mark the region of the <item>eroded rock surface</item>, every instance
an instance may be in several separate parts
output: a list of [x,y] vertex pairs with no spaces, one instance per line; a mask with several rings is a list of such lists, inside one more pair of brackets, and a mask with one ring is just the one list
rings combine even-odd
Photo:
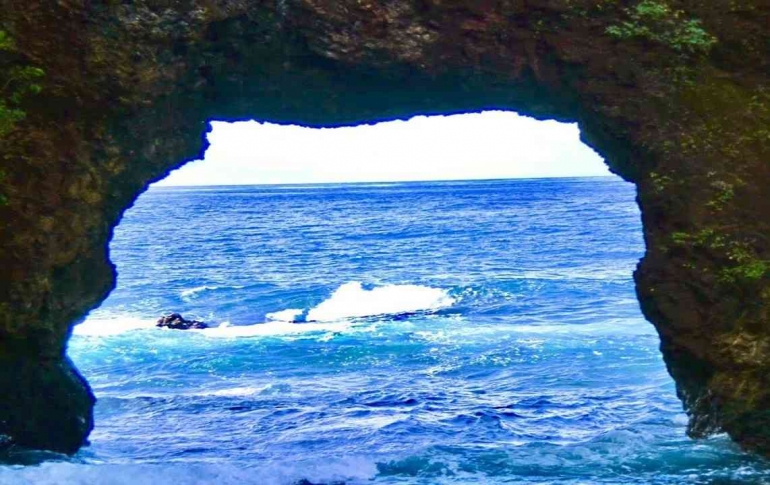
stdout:
[[605,156],[612,170],[637,185],[647,251],[635,275],[642,310],[661,335],[661,350],[691,420],[690,433],[697,438],[723,429],[744,447],[770,455],[770,152],[770,32],[770,5],[766,1],[696,0],[182,0],[92,1],[0,0],[0,28],[15,38],[16,50],[0,52],[0,73],[7,76],[13,66],[30,65],[44,69],[43,92],[25,97],[20,106],[27,114],[2,140],[0,192],[7,201],[0,209],[0,356],[4,369],[29,369],[14,379],[0,378],[0,434],[28,445],[70,452],[87,438],[93,398],[64,356],[71,325],[108,295],[116,281],[106,248],[122,213],[149,184],[201,152],[209,119],[253,119],[321,126],[364,123],[423,114],[505,109],[544,119],[579,122],[584,141]]
[[195,320],[188,320],[178,313],[174,313],[160,317],[156,324],[157,327],[178,330],[203,329],[209,328],[207,324],[201,321]]

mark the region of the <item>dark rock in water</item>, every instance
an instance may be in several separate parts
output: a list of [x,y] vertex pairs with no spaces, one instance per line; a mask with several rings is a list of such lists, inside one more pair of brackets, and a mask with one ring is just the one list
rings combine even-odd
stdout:
[[44,449],[68,454],[72,454],[88,443],[86,438],[93,428],[93,406],[96,399],[82,377],[68,358],[57,360],[41,360],[4,355],[2,338],[0,341],[0,463],[24,463],[23,450],[31,448]]
[[199,329],[209,328],[207,324],[203,322],[195,320],[187,320],[178,313],[173,313],[162,317],[157,322],[156,326],[160,327],[180,330]]

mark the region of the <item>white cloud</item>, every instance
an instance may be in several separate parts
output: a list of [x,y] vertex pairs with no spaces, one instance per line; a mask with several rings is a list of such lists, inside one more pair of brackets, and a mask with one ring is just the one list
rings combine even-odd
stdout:
[[580,142],[578,125],[536,120],[508,112],[494,111],[452,116],[416,117],[408,120],[345,128],[318,129],[253,122],[226,123],[214,122],[209,138],[211,145],[202,160],[189,163],[162,181],[160,185],[214,185],[402,181],[610,175],[598,154]]

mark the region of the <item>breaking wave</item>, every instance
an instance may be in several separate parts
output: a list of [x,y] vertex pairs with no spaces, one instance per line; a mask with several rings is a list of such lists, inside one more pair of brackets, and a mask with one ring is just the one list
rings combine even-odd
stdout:
[[[340,286],[330,297],[315,307],[308,309],[286,309],[266,314],[266,322],[249,325],[231,325],[227,322],[222,322],[212,328],[191,331],[214,337],[238,337],[265,336],[311,332],[318,331],[326,332],[342,331],[348,329],[352,320],[356,318],[397,316],[435,311],[453,305],[455,301],[446,290],[418,285],[388,285],[366,289],[361,282],[350,282]],[[130,331],[154,329],[156,321],[152,319],[129,316],[113,316],[108,318],[90,318],[74,328],[74,335],[98,337],[116,335]]]
[[455,301],[445,290],[417,285],[388,285],[374,288],[370,290],[365,289],[361,282],[350,282],[341,286],[333,293],[331,297],[309,311],[306,318],[309,321],[334,321],[346,319],[384,315],[391,315],[438,310],[452,305]]

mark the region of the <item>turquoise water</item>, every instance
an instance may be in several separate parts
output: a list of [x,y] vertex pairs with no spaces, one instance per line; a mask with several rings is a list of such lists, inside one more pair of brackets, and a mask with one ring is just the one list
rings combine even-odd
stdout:
[[[68,352],[95,389],[97,425],[89,446],[73,458],[52,457],[37,466],[0,467],[0,484],[293,484],[297,483],[408,484],[764,483],[770,479],[767,463],[741,453],[723,435],[698,443],[685,438],[686,419],[659,354],[656,333],[638,311],[631,274],[644,249],[633,187],[614,178],[469,182],[252,187],[154,188],[140,198],[117,229],[110,251],[119,271],[118,289],[75,332]],[[158,315],[174,310],[219,327],[189,332],[156,329],[152,325]]]

